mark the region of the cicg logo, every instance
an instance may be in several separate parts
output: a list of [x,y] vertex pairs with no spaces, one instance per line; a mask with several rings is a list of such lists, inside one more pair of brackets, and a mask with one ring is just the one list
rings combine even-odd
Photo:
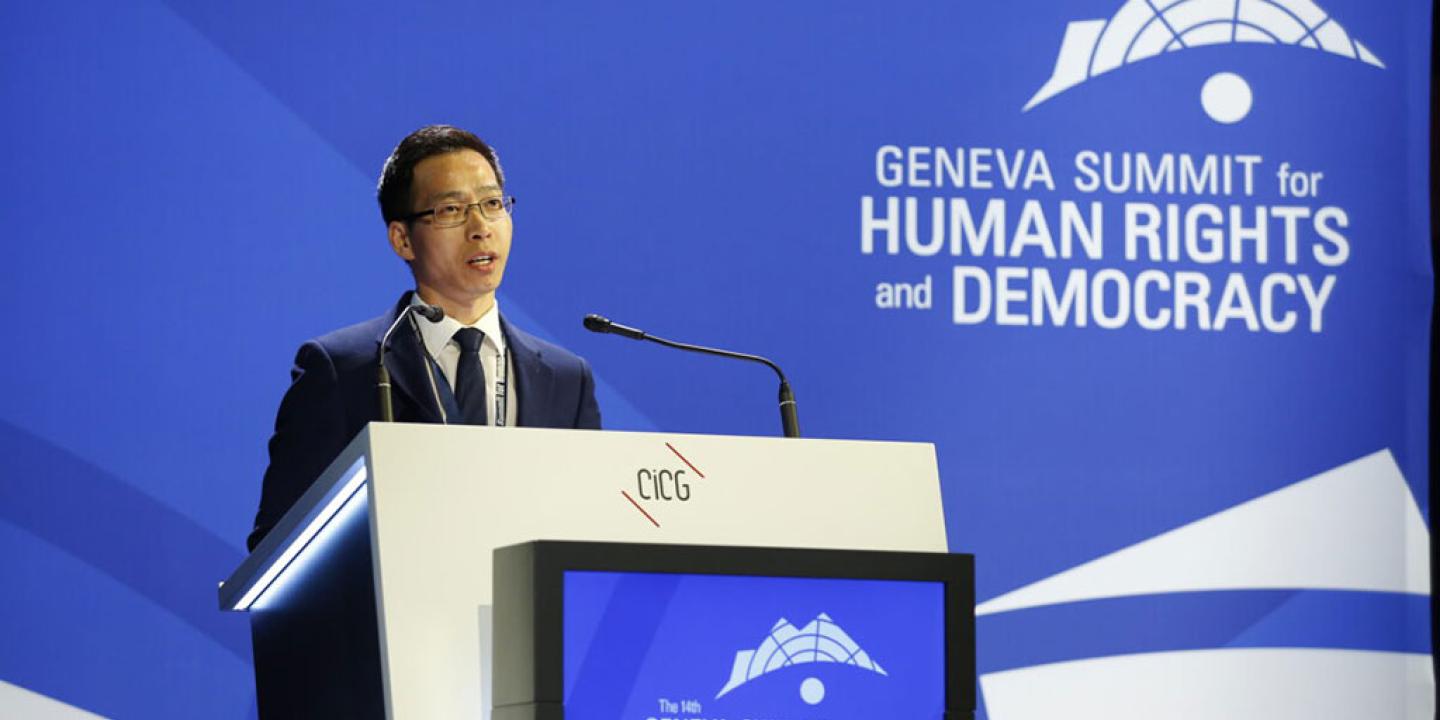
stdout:
[[635,471],[633,482],[626,482],[627,489],[622,489],[621,494],[629,503],[636,510],[657,529],[661,527],[661,522],[652,511],[657,509],[655,505],[650,505],[649,509],[641,502],[654,503],[687,502],[692,498],[692,482],[705,479],[705,474],[672,444],[667,442],[665,446],[684,466],[674,465],[667,467],[659,463],[642,466]]
[[682,469],[653,469],[640,468],[636,474],[636,483],[637,493],[640,498],[646,500],[677,501],[688,501],[691,495],[689,483],[685,479],[686,471]]

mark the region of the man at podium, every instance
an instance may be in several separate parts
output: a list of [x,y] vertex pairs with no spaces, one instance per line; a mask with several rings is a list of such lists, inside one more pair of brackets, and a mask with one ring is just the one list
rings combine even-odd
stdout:
[[474,134],[453,126],[437,125],[420,128],[402,140],[384,163],[377,194],[392,251],[409,265],[416,286],[382,316],[309,340],[297,351],[291,384],[279,406],[255,526],[246,543],[251,550],[365,424],[381,419],[376,377],[382,340],[389,334],[383,361],[390,374],[395,421],[408,422],[599,429],[600,419],[589,363],[575,354],[523,332],[502,316],[495,297],[511,251],[513,197],[504,194],[504,176],[494,150]]

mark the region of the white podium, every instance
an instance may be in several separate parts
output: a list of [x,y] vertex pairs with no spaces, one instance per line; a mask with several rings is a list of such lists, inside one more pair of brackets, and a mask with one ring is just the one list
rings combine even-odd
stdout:
[[947,552],[934,447],[930,444],[374,423],[359,434],[219,589],[221,608],[251,613],[261,717],[386,717],[395,719],[487,717],[493,549],[537,539],[903,551]]

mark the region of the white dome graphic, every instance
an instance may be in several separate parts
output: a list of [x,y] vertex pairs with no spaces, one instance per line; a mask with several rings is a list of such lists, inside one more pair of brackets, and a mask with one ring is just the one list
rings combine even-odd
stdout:
[[779,619],[756,649],[737,652],[729,681],[716,696],[716,700],[750,680],[782,667],[819,662],[852,665],[884,675],[888,675],[858,644],[825,613],[821,614],[800,630],[783,618]]
[[1311,0],[1128,0],[1112,18],[1070,22],[1067,27],[1052,76],[1024,106],[1024,112],[1088,79],[1126,65],[1165,53],[1207,45],[1234,43],[1259,43],[1292,45],[1337,54],[1384,69],[1382,61]]

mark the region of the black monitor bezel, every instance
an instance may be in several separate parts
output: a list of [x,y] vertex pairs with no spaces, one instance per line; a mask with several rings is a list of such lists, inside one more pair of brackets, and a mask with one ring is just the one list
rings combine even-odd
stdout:
[[976,679],[973,556],[966,554],[814,549],[546,541],[496,548],[494,598],[495,658],[504,660],[496,666],[492,684],[497,712],[506,707],[548,708],[547,712],[526,713],[526,717],[563,717],[563,652],[564,578],[567,571],[703,574],[778,577],[894,580],[940,582],[944,587],[945,718],[952,720],[972,717],[977,703]]

